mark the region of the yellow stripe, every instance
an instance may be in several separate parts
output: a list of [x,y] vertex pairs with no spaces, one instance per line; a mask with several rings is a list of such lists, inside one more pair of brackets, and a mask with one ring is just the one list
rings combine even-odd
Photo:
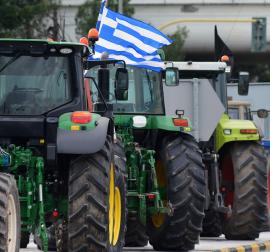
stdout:
[[220,249],[220,252],[230,252],[230,249],[228,248],[224,248]]
[[172,21],[163,24],[157,29],[162,30],[172,25],[182,23],[255,23],[256,21],[256,19],[234,19],[215,18],[179,18],[181,19],[176,19]]
[[266,247],[267,251],[268,250],[270,249],[270,241],[264,243]]
[[245,252],[245,248],[242,246],[238,246],[240,247],[236,247],[237,252]]
[[258,244],[252,244],[250,245],[252,249],[252,252],[259,252],[260,250],[260,248]]

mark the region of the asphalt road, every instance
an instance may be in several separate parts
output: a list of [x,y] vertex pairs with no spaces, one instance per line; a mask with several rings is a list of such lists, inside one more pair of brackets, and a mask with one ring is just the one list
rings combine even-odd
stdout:
[[[229,241],[224,238],[225,237],[213,238],[206,238],[208,239],[203,238],[201,239],[200,244],[196,245],[194,252],[212,251],[213,250],[217,249],[234,247],[242,245],[249,245],[254,243],[270,241],[270,232],[264,232],[266,233],[261,233],[260,238],[255,241]],[[150,247],[152,246],[146,246],[148,247],[140,248],[127,248],[123,250],[126,252],[138,252],[155,251]],[[32,242],[31,244],[29,244],[27,249],[21,249],[20,252],[37,252],[39,251]]]

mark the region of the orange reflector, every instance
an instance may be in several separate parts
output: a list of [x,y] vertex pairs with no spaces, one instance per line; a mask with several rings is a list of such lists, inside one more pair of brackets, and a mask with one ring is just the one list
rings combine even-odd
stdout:
[[257,134],[258,132],[258,130],[256,129],[241,129],[240,132],[242,134]]
[[85,37],[80,38],[80,41],[78,41],[82,44],[85,44],[87,47],[89,44],[89,42],[87,38]]
[[224,54],[221,58],[221,62],[229,62],[230,59],[229,56],[225,55]]
[[151,200],[155,199],[155,194],[150,193],[148,194],[147,195],[148,199]]
[[92,42],[93,39],[93,41],[97,41],[99,37],[99,33],[97,29],[95,28],[93,28],[89,30],[88,35],[88,40],[89,38]]
[[82,124],[86,124],[90,122],[91,122],[92,118],[92,116],[90,112],[86,111],[76,111],[71,114],[71,121],[74,123]]
[[174,125],[177,126],[184,127],[188,127],[188,120],[180,118],[174,118],[173,121]]

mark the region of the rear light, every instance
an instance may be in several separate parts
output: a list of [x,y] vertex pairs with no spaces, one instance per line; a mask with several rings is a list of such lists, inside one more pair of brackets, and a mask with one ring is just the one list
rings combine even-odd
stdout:
[[256,129],[241,129],[240,132],[242,134],[257,134],[258,132],[258,130]]
[[59,213],[57,209],[53,210],[53,213],[52,214],[54,218],[55,218],[59,217]]
[[152,193],[148,193],[147,196],[149,200],[151,200],[155,199],[155,197],[156,195]]
[[186,119],[178,118],[174,118],[173,121],[174,125],[177,126],[184,127],[188,127],[188,120]]
[[92,118],[92,116],[90,112],[86,111],[76,111],[71,114],[71,121],[74,123],[82,124],[86,124],[90,122],[91,122]]

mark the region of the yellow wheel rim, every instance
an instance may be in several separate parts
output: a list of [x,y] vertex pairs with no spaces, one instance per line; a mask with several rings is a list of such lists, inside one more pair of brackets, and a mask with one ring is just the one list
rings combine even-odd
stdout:
[[156,214],[152,216],[152,222],[153,224],[156,228],[160,228],[163,224],[165,220],[165,215],[160,213],[159,213],[157,214]]
[[114,171],[114,167],[115,166],[111,165],[110,172],[110,182],[109,203],[109,240],[110,244],[114,246],[117,244],[119,237],[121,225],[121,194],[119,188],[115,186]]
[[[166,174],[165,168],[161,161],[159,160],[157,160],[156,165],[156,170],[157,178],[159,186],[163,187],[167,187]],[[155,228],[160,228],[163,224],[165,221],[165,214],[160,213],[156,213],[158,214],[155,214],[151,217],[152,221],[153,224]],[[163,202],[165,206],[166,204],[167,200],[164,200]]]
[[110,172],[110,183],[109,200],[109,241],[111,245],[113,239],[113,235],[114,217],[114,193],[115,195],[114,189],[115,185],[114,178],[114,169],[113,165],[111,165]]
[[113,245],[115,246],[117,244],[119,237],[121,222],[121,195],[120,191],[118,187],[115,187],[115,198],[114,215],[114,232]]

